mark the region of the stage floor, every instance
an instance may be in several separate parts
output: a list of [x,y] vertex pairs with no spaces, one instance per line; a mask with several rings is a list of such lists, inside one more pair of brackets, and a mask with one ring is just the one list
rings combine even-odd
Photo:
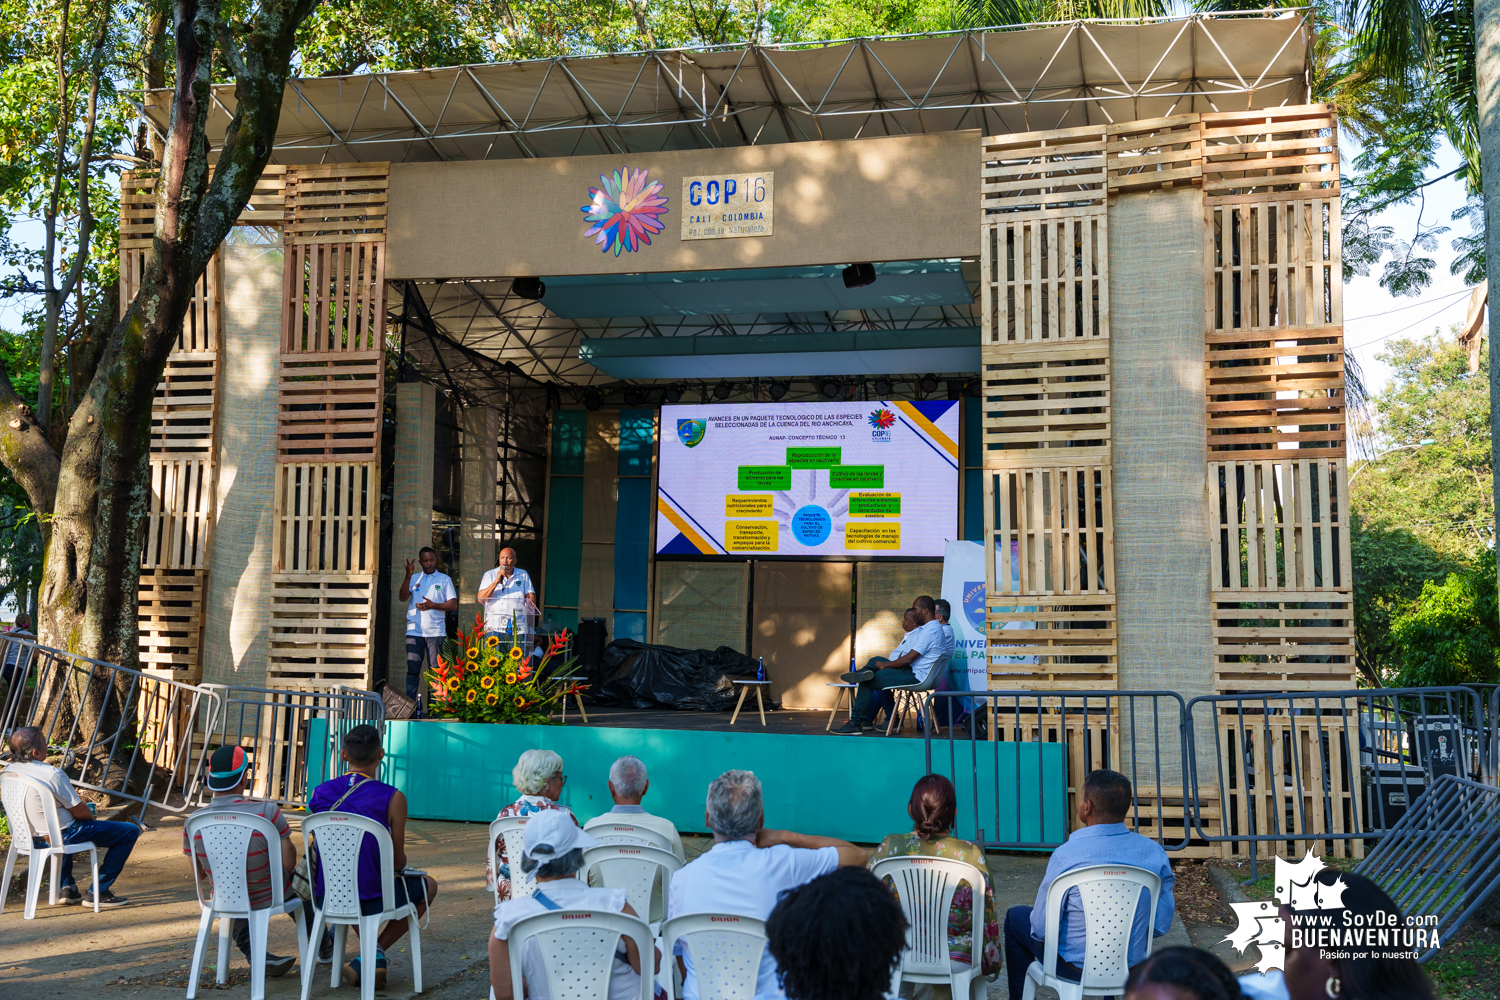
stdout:
[[[731,712],[682,711],[673,710],[589,707],[587,711],[590,725],[618,728],[728,732],[743,731],[790,735],[827,735],[828,713],[824,711],[768,710],[765,714],[766,725],[762,727],[752,702],[742,711],[734,725],[730,725]],[[899,733],[892,733],[890,738],[922,739],[923,735],[908,719],[905,729]],[[846,709],[841,708],[835,720],[834,728],[843,725],[849,717]],[[570,708],[567,719],[568,725],[580,724],[576,711]],[[884,731],[868,734],[862,738],[884,737]],[[967,732],[960,726],[960,736]]]

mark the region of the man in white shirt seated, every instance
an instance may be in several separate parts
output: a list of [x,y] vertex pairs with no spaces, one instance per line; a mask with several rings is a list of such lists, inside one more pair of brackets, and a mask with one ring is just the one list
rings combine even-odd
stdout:
[[[627,901],[625,889],[591,887],[576,876],[582,868],[584,851],[600,842],[576,826],[570,815],[559,810],[545,810],[532,815],[524,828],[522,854],[518,864],[522,872],[534,873],[537,889],[531,896],[501,901],[495,908],[494,928],[488,943],[491,986],[495,1000],[514,1000],[509,953],[511,930],[520,919],[558,910],[597,910],[637,915]],[[623,938],[611,964],[608,1000],[638,1000],[640,993],[641,957],[634,942]],[[551,988],[537,940],[529,939],[522,945],[521,962],[524,990],[529,1000],[550,1000]],[[564,964],[554,964],[554,971],[565,976],[573,971]]]
[[[494,635],[508,642],[519,642],[524,652],[530,654],[529,641],[532,637],[536,611],[534,587],[527,571],[517,566],[517,555],[514,549],[506,547],[499,551],[496,568],[486,571],[481,577],[476,596],[483,607],[486,636]],[[516,635],[512,635],[513,623]]]
[[[140,828],[131,823],[99,820],[81,798],[64,772],[46,762],[47,742],[42,730],[36,727],[24,727],[14,731],[9,739],[12,761],[5,771],[36,779],[46,785],[59,806],[60,835],[64,844],[91,842],[104,851],[92,892],[98,895],[100,908],[124,906],[130,900],[116,895],[109,889],[122,871],[140,833]],[[95,897],[81,894],[74,881],[73,866],[77,854],[68,854],[61,857],[58,877],[59,903],[82,903],[92,907]],[[48,828],[42,804],[32,791],[26,796],[25,811],[34,836],[34,848],[50,847],[46,839]]]
[[660,834],[670,841],[672,851],[681,862],[687,862],[680,835],[671,820],[645,811],[641,803],[650,786],[646,766],[638,757],[629,755],[618,758],[609,771],[608,787],[615,805],[611,810],[588,821],[583,828],[596,834],[607,833],[612,825],[625,824],[644,828]]
[[859,735],[872,730],[877,696],[887,688],[917,684],[925,680],[932,669],[943,665],[952,648],[945,640],[941,624],[936,620],[934,601],[929,597],[920,597],[912,604],[920,625],[906,636],[907,651],[883,663],[872,663],[869,668],[843,675],[844,680],[860,683],[850,721],[832,732],[843,735]]
[[[838,839],[763,828],[764,814],[761,784],[751,771],[729,770],[709,786],[704,822],[714,834],[715,846],[673,875],[668,908],[668,918],[692,914],[737,915],[765,921],[774,909],[781,893],[843,866],[865,866],[867,858],[865,850]],[[784,1000],[785,996],[778,982],[776,962],[768,951],[762,953],[754,1000]],[[683,1000],[700,1000],[690,951],[680,942],[667,942],[681,963],[683,978]]]

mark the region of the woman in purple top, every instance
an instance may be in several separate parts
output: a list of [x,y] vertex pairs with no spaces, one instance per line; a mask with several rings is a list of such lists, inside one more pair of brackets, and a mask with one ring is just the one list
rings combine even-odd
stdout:
[[[344,738],[341,756],[349,769],[348,773],[317,786],[309,802],[309,813],[336,811],[364,816],[382,824],[390,831],[397,874],[394,885],[394,906],[415,902],[419,918],[435,898],[438,884],[430,875],[402,875],[398,873],[408,865],[404,845],[407,804],[404,793],[376,778],[383,755],[378,729],[368,724],[353,727]],[[373,915],[382,911],[382,889],[377,846],[373,837],[366,835],[361,847],[358,880],[362,914]],[[375,988],[384,989],[388,967],[385,952],[408,931],[407,918],[388,922],[378,937],[375,977]],[[360,959],[356,955],[343,970],[344,982],[357,986],[360,982]],[[321,907],[324,889],[321,867],[315,869],[314,898]]]

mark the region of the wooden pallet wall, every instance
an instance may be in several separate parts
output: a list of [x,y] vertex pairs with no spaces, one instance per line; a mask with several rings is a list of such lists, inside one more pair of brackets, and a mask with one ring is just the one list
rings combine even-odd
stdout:
[[981,232],[982,314],[982,433],[985,530],[997,557],[987,565],[988,651],[992,686],[1050,690],[1111,689],[1117,684],[1111,472],[1111,410],[1107,190],[1108,132],[1101,126],[983,139]]
[[273,579],[268,682],[277,686],[338,683],[367,688],[371,680],[380,483],[379,449],[383,422],[386,164],[337,164],[289,168],[286,185],[286,239],[273,531]]
[[1250,690],[1259,676],[1268,686],[1354,682],[1346,609],[1351,589],[1347,509],[1338,157],[1335,118],[1325,105],[1201,114],[984,138],[981,151],[981,279],[985,528],[997,556],[988,571],[991,671],[1015,687],[1020,669],[1031,666],[1027,687],[1060,690],[1116,686],[1117,666],[1111,477],[1112,426],[1108,202],[1119,195],[1189,186],[1202,189],[1205,209],[1205,343],[1208,480],[1215,559],[1211,599],[1215,623],[1215,675],[1223,690]]

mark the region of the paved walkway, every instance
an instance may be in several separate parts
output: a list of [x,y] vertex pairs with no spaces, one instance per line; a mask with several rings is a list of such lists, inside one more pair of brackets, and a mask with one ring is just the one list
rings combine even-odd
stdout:
[[[47,907],[44,894],[34,921],[23,920],[19,878],[0,917],[0,997],[50,998],[183,997],[199,916],[190,872],[181,850],[182,816],[153,816],[154,829],[143,834],[115,891],[132,899],[130,906],[97,914],[77,906]],[[413,820],[408,826],[408,855],[413,865],[429,871],[440,884],[430,926],[422,932],[425,998],[429,1000],[483,1000],[487,986],[486,934],[491,924],[492,904],[484,886],[485,829],[483,825]],[[990,854],[989,865],[1000,915],[1011,905],[1032,903],[1046,864],[1045,855]],[[377,995],[400,1000],[414,996],[409,955],[400,943],[392,954],[388,988]],[[280,916],[272,921],[270,951],[281,954],[295,954],[295,932],[290,920]],[[248,997],[248,967],[238,952],[232,949],[227,993]],[[284,978],[267,980],[267,998],[297,998],[300,986],[296,971]],[[322,966],[310,995],[357,997],[355,990],[329,988],[327,966]],[[1158,946],[1190,943],[1179,919]],[[710,846],[705,838],[684,837],[690,859]],[[989,987],[991,1000],[1005,1000],[1004,980]],[[204,967],[215,964],[213,941]]]

